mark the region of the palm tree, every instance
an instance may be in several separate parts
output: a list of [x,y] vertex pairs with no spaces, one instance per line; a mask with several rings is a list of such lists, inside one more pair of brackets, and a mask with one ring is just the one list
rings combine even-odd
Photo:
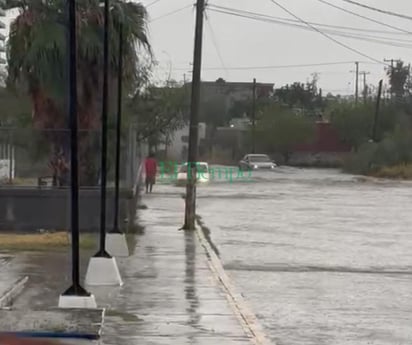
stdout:
[[[61,129],[67,129],[67,73],[68,69],[66,0],[13,0],[14,5],[18,4],[21,12],[11,25],[8,46],[8,85],[25,90],[31,98],[33,114],[33,124],[35,128],[45,130],[54,152],[64,151],[67,155],[67,135],[63,135]],[[77,14],[78,96],[79,141],[80,157],[80,179],[82,184],[92,185],[97,182],[95,164],[91,164],[96,158],[96,148],[91,149],[97,138],[95,130],[99,127],[103,73],[103,37],[104,9],[101,0],[76,0]],[[119,29],[123,27],[124,66],[123,75],[126,90],[125,94],[134,91],[139,83],[148,75],[146,69],[142,68],[144,61],[151,60],[151,52],[147,34],[147,13],[143,4],[111,0],[111,8],[109,25],[110,31],[109,81],[110,95],[115,95],[117,72]]]

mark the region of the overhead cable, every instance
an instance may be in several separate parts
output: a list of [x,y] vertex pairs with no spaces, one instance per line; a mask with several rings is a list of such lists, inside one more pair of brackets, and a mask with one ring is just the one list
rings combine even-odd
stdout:
[[323,0],[317,0],[320,2],[331,7],[335,8],[350,14],[361,18],[366,20],[395,30],[409,34],[412,34],[412,32],[402,28],[392,25],[383,22],[360,14],[349,10],[331,3],[329,1]]
[[373,7],[356,1],[350,0],[341,0],[343,1],[351,4],[354,5],[374,11],[388,15],[394,16],[405,19],[412,20],[412,16],[410,16],[402,14],[387,10],[383,10],[379,8]]
[[[412,49],[412,40],[392,38],[379,36],[374,35],[358,34],[351,32],[347,32],[340,30],[328,30],[326,29],[322,32],[335,36],[339,36],[354,39],[361,40],[374,43],[383,44],[400,48]],[[305,25],[281,21],[276,19],[272,19],[268,16],[264,17],[253,15],[249,15],[243,14],[236,12],[228,11],[212,8],[208,10],[214,12],[253,20],[268,23],[282,25],[299,28],[304,30],[313,32],[312,28]]]
[[270,0],[271,2],[277,6],[290,15],[303,23],[326,38],[330,40],[348,50],[353,52],[358,55],[365,57],[370,60],[385,65],[387,64],[381,61],[362,52],[336,39],[325,33],[321,30],[307,22],[292,12],[275,0]]

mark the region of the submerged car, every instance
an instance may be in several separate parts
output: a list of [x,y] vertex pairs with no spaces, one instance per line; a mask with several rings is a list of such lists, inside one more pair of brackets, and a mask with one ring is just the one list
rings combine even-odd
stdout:
[[[196,164],[196,183],[205,183],[209,182],[210,178],[210,175],[208,163],[204,162],[199,162],[197,163]],[[188,169],[188,165],[189,164],[185,163],[180,168],[177,175],[177,183],[180,184],[186,184],[187,180]]]
[[277,166],[275,162],[271,160],[269,156],[265,154],[247,154],[239,163],[239,169],[243,171],[244,170],[254,170],[269,169],[273,169]]

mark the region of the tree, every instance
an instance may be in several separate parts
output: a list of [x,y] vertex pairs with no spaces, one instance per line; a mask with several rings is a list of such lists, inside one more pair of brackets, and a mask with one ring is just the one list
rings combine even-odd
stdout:
[[405,66],[403,61],[398,61],[393,68],[388,69],[387,74],[389,78],[391,94],[395,97],[398,102],[405,98],[408,93],[409,86],[408,84],[410,80],[410,66]]
[[[333,126],[338,132],[341,140],[345,143],[351,146],[354,151],[357,151],[362,144],[369,141],[372,137],[372,130],[375,117],[375,104],[371,103],[354,106],[352,103],[342,103],[337,105],[330,111],[330,119]],[[393,130],[401,114],[395,105],[388,105],[386,106],[382,106],[378,119],[377,128],[377,134],[378,140],[382,139],[385,135],[387,133]]]
[[207,100],[202,100],[200,106],[200,111],[199,118],[201,122],[204,122],[214,128],[224,125],[228,120],[227,108],[226,103],[226,97],[223,95],[217,95]]
[[262,118],[258,123],[257,127],[258,139],[258,144],[264,147],[264,149],[270,152],[278,152],[282,155],[286,163],[288,162],[291,154],[297,145],[308,143],[313,139],[314,133],[314,121],[300,115],[296,115],[290,110],[286,108],[278,106],[272,106],[264,111]]
[[[61,134],[61,129],[67,129],[67,59],[66,0],[33,0],[31,1],[13,1],[20,6],[21,12],[11,25],[8,47],[8,86],[19,89],[23,88],[31,98],[33,113],[33,125],[40,129],[47,129],[47,137],[54,152],[63,150],[67,156],[68,149],[67,136]],[[93,185],[97,183],[96,151],[99,140],[97,135],[89,134],[99,128],[102,81],[103,51],[103,33],[104,13],[101,0],[77,0],[78,77],[78,107],[79,129],[80,180],[82,184]],[[146,31],[147,21],[147,14],[143,5],[135,3],[111,0],[110,38],[109,79],[110,95],[115,95],[117,72],[119,33],[120,24],[123,24],[124,67],[123,76],[127,95],[138,87],[146,72],[141,68],[143,57],[150,49]]]
[[308,111],[314,115],[316,109],[322,108],[322,96],[317,86],[318,80],[317,74],[314,74],[313,79],[305,83],[296,82],[290,85],[289,84],[280,88],[275,90],[274,96],[277,101],[281,104],[289,107],[290,108],[301,108]]
[[14,92],[4,87],[0,87],[0,126],[16,127],[20,127],[27,128],[31,122],[31,103],[29,98],[24,94]]
[[168,82],[166,87],[160,87],[150,86],[143,90],[136,92],[135,95],[126,101],[125,114],[129,119],[129,123],[135,119],[138,124],[138,141],[148,140],[150,144],[156,145],[162,142],[165,138],[167,139],[176,130],[183,127],[187,120],[188,112],[188,104],[186,95],[184,90],[179,84],[172,82]]
[[[246,99],[244,100],[235,101],[229,111],[228,115],[228,119],[239,118],[246,116],[250,118],[252,117],[253,107],[253,99]],[[267,107],[273,104],[274,100],[268,97],[257,97],[255,104],[255,108],[256,116],[259,117],[259,114],[263,112]]]

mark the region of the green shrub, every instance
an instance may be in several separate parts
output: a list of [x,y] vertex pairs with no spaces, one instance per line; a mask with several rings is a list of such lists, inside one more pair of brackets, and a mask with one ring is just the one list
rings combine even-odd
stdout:
[[412,162],[412,133],[408,122],[404,122],[402,121],[395,129],[392,133],[388,134],[381,142],[377,143],[368,142],[360,146],[359,150],[355,153],[345,162],[344,169],[346,171],[357,174],[375,174],[385,168],[406,165]]

